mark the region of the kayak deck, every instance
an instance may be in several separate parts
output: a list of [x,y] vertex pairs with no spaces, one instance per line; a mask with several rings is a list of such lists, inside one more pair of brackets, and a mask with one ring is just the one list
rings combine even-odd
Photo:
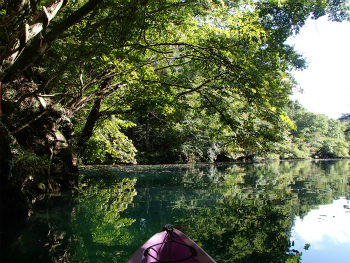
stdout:
[[180,231],[174,228],[165,227],[165,230],[156,234],[153,236],[141,246],[127,262],[128,263],[157,263],[155,262],[164,263],[178,262],[185,263],[215,263],[215,261],[199,246],[192,240]]

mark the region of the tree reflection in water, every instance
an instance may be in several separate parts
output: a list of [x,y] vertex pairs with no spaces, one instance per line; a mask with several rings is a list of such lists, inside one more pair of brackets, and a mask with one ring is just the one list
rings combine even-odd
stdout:
[[[99,262],[119,262],[119,258],[125,255],[118,251],[122,246],[127,247],[131,241],[131,237],[126,227],[131,225],[135,220],[119,216],[133,201],[136,191],[134,187],[137,180],[113,178],[109,177],[104,173],[102,177],[99,175],[93,178],[88,178],[84,180],[78,194],[61,196],[47,196],[42,200],[38,200],[33,206],[33,213],[27,220],[18,237],[11,236],[7,234],[2,237],[1,262]],[[12,226],[10,230],[17,226]]]
[[28,218],[25,228],[20,230],[20,234],[11,236],[4,233],[6,252],[1,255],[1,260],[19,262],[27,261],[36,262],[42,261],[63,262],[124,262],[147,239],[167,223],[172,223],[202,246],[218,263],[231,262],[298,262],[304,251],[310,244],[296,248],[290,240],[291,232],[296,215],[302,218],[320,205],[329,204],[343,196],[350,196],[350,161],[322,162],[303,161],[297,162],[277,162],[243,165],[237,165],[148,166],[107,167],[97,170],[85,167],[80,190],[78,194],[40,199],[33,206],[33,215]]
[[128,218],[121,217],[121,213],[128,208],[128,205],[132,204],[134,196],[137,194],[134,186],[137,181],[124,178],[119,183],[120,179],[101,179],[97,181],[95,178],[84,182],[82,191],[78,197],[79,201],[79,205],[72,211],[72,226],[78,235],[75,235],[75,248],[71,254],[72,258],[77,259],[89,260],[91,262],[116,262],[123,253],[117,251],[124,246],[130,245],[132,239],[126,227],[131,225],[135,220]]

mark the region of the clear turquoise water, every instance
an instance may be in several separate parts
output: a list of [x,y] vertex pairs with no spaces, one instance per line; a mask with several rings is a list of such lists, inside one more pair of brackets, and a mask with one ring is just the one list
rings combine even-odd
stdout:
[[150,237],[168,223],[173,224],[199,244],[218,262],[294,262],[299,258],[304,262],[350,262],[350,226],[349,222],[350,176],[350,161],[344,161],[313,162],[309,161],[291,162],[277,162],[243,165],[226,164],[220,165],[183,165],[104,167],[97,168],[87,167],[82,169],[81,188],[78,193],[64,193],[54,196],[45,196],[34,201],[30,217],[20,224],[9,225],[6,232],[1,233],[1,262],[124,262]]

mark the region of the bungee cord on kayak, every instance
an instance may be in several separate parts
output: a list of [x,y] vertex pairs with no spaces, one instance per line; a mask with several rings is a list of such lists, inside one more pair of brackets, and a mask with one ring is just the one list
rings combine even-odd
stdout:
[[[144,253],[144,257],[149,256],[155,260],[154,263],[170,263],[183,262],[191,258],[196,256],[197,254],[196,250],[191,246],[181,242],[177,241],[173,231],[172,225],[168,224],[162,229],[167,232],[163,242],[152,245],[147,248]],[[150,252],[152,249],[157,255],[158,256],[160,250],[161,252],[168,243],[176,243],[189,249],[190,254],[189,256],[182,259],[167,261],[160,260],[160,259],[152,255]],[[154,249],[154,248],[158,246],[161,246],[158,250]]]

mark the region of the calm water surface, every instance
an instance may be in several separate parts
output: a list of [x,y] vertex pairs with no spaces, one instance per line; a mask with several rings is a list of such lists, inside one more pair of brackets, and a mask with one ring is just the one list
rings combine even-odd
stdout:
[[169,222],[189,236],[206,250],[218,263],[231,262],[314,262],[327,262],[350,263],[350,161],[326,161],[274,162],[262,164],[239,165],[235,164],[215,165],[194,165],[105,167],[99,168],[86,167],[82,169],[81,188],[78,193],[72,194],[68,193],[55,196],[45,196],[34,201],[30,216],[23,224],[8,226],[7,232],[1,233],[1,262],[125,262],[140,245]]

